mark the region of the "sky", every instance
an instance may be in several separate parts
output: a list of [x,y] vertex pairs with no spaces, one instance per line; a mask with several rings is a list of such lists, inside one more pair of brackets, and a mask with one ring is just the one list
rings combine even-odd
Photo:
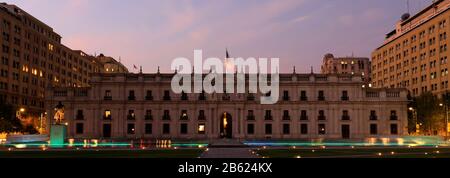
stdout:
[[[382,43],[386,33],[392,30],[403,13],[408,12],[406,0],[127,0],[5,0],[9,4],[15,4],[54,29],[54,31],[62,36],[62,43],[74,50],[81,50],[93,55],[102,53],[118,59],[133,72],[138,72],[133,69],[134,65],[143,67],[143,71],[149,73],[156,72],[159,65],[162,72],[170,72],[171,61],[179,56],[193,60],[194,49],[203,49],[203,58],[216,57],[225,58],[225,51],[227,47],[231,57],[280,58],[280,72],[292,72],[294,65],[298,72],[309,72],[312,65],[316,73],[320,71],[320,65],[326,52],[339,56],[347,56],[370,57],[372,51]],[[410,13],[414,14],[431,3],[431,0],[409,0]]]

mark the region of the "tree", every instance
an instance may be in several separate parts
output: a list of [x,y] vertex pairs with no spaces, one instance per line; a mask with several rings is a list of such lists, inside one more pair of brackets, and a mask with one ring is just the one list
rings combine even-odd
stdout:
[[444,117],[443,116],[442,107],[438,106],[441,102],[439,99],[430,92],[427,92],[416,98],[415,99],[415,103],[417,111],[417,124],[421,124],[421,132],[426,133],[430,135],[434,134],[441,126]]
[[0,104],[0,132],[17,132],[23,130],[22,125],[20,121],[15,115],[15,111],[16,109],[12,106],[7,104],[1,103]]

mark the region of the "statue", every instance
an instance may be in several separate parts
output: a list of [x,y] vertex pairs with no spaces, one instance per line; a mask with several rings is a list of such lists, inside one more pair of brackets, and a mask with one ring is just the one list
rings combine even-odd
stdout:
[[56,125],[60,125],[64,119],[64,106],[60,101],[57,106],[55,108],[55,112],[54,119],[56,123]]

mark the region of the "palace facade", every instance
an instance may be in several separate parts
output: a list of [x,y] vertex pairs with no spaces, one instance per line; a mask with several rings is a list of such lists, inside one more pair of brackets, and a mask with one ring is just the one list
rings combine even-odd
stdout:
[[102,138],[129,139],[150,138],[173,139],[208,139],[225,138],[252,139],[313,139],[317,138],[336,139],[354,139],[372,137],[399,136],[407,134],[407,89],[377,89],[368,87],[361,76],[346,74],[280,74],[280,101],[273,105],[261,105],[259,101],[261,93],[253,94],[174,94],[171,89],[171,81],[174,74],[162,74],[158,72],[153,74],[94,74],[89,87],[82,88],[64,87],[53,88],[46,97],[48,116],[54,116],[54,107],[61,102],[65,108],[65,121],[68,126],[68,132],[69,138]]

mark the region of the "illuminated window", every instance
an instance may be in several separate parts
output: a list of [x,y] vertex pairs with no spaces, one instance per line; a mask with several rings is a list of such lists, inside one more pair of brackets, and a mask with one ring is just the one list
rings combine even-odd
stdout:
[[54,46],[52,44],[48,44],[48,47],[49,51],[53,51],[54,50]]
[[128,124],[127,127],[127,133],[130,135],[134,135],[135,133],[135,124]]
[[198,129],[198,134],[205,134],[205,124],[199,124]]
[[325,135],[326,133],[326,129],[325,124],[319,124],[318,128],[319,134],[320,135]]
[[104,119],[107,120],[111,120],[111,110],[105,110],[104,115]]
[[24,72],[28,72],[29,71],[28,66],[24,65],[22,69]]

